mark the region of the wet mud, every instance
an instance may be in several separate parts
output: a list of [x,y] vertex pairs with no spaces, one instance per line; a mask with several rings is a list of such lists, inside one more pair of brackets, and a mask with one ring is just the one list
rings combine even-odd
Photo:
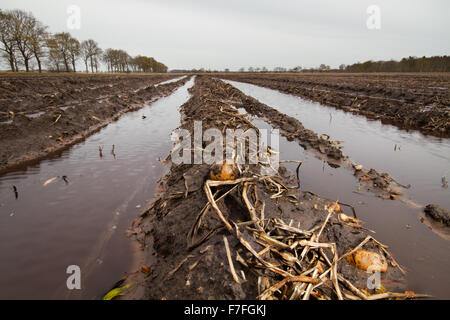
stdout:
[[[0,173],[26,163],[31,163],[44,157],[58,152],[84,139],[109,123],[116,120],[124,113],[142,108],[145,104],[168,95],[190,79],[185,78],[158,86],[153,85],[170,77],[165,75],[145,76],[48,76],[41,79],[24,76],[12,76],[0,78],[0,97],[2,114],[11,119],[0,124]],[[27,112],[32,112],[39,115],[31,118]]]
[[[189,99],[188,88],[194,84],[192,78],[172,93],[151,103],[146,103],[138,110],[122,114],[119,118],[83,140],[57,154],[53,154],[34,164],[21,166],[0,175],[0,253],[2,257],[0,265],[0,286],[5,289],[0,293],[0,299],[101,299],[110,286],[135,264],[134,253],[136,245],[126,237],[125,232],[142,209],[147,207],[158,185],[157,181],[164,172],[164,164],[160,161],[169,153],[171,144],[170,133],[181,123],[178,107]],[[81,290],[69,290],[66,284],[67,277],[66,268],[70,265],[78,265],[81,271]]]
[[[224,182],[210,180],[210,164],[179,164],[171,163],[170,171],[161,179],[160,186],[162,192],[131,226],[129,234],[139,242],[147,257],[143,262],[150,270],[128,281],[137,283],[142,299],[251,299],[260,298],[279,299],[294,298],[339,299],[394,298],[378,291],[367,289],[368,273],[355,267],[350,258],[355,249],[363,249],[378,254],[387,264],[386,272],[382,272],[381,281],[386,291],[402,293],[396,298],[411,298],[415,295],[403,294],[407,287],[403,268],[396,262],[383,245],[373,239],[369,230],[343,213],[336,201],[296,187],[297,177],[282,164],[277,173],[269,178],[260,175],[259,165],[246,165],[237,179]],[[253,129],[252,124],[238,111],[238,107],[262,117],[270,118],[275,127],[279,126],[308,148],[312,149],[332,163],[343,159],[342,153],[333,143],[304,128],[298,120],[289,121],[277,112],[220,80],[199,76],[190,90],[193,97],[180,108],[183,116],[180,127],[193,133],[195,121],[202,120],[203,130],[216,127],[223,132],[228,128]],[[361,173],[382,189],[387,185],[386,176],[369,171]],[[297,262],[287,261],[297,256]],[[218,203],[215,208],[211,199]],[[274,286],[282,291],[273,291]],[[313,289],[308,283],[316,284]]]
[[449,94],[450,78],[447,73],[399,74],[366,74],[316,73],[313,74],[221,74],[220,78],[243,82],[278,90],[284,93],[295,95],[352,113],[363,115],[371,119],[378,119],[385,123],[389,123],[405,129],[415,129],[427,134],[444,137],[450,137],[450,98]]

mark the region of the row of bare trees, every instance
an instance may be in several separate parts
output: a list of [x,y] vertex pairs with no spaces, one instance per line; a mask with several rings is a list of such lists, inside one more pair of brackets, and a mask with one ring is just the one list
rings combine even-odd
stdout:
[[70,33],[64,32],[63,32],[48,36],[46,42],[46,47],[48,51],[48,56],[47,54],[49,69],[55,71],[72,71],[76,72],[76,63],[79,58],[81,58],[85,65],[85,71],[89,73],[89,65],[91,68],[91,72],[98,71],[99,61],[102,55],[102,49],[98,46],[97,42],[91,39],[80,42],[75,38],[70,35]]
[[35,58],[40,71],[42,67],[41,61],[44,55],[43,49],[48,36],[46,31],[47,27],[37,20],[32,14],[19,10],[13,10],[5,12],[0,11],[0,40],[2,45],[0,48],[2,55],[8,62],[12,71],[19,71],[19,64],[23,64],[26,70],[29,71],[31,59]]
[[104,51],[100,48],[97,42],[91,39],[80,42],[69,33],[65,32],[52,34],[47,31],[48,27],[36,19],[32,13],[19,10],[10,10],[4,11],[0,10],[0,57],[6,60],[12,72],[18,72],[22,66],[28,72],[36,64],[40,73],[45,60],[49,70],[60,72],[76,71],[77,60],[81,59],[85,67],[85,71],[98,72],[102,61],[106,64],[108,72],[167,72],[167,67],[154,59],[140,55],[133,58],[125,50],[108,49]]
[[107,49],[103,56],[103,60],[106,64],[109,72],[155,72],[165,73],[169,69],[162,63],[157,61],[151,57],[143,56],[139,55],[135,57],[131,57],[128,53],[123,50],[111,49]]
[[134,72],[154,72],[163,73],[167,72],[168,68],[162,63],[155,60],[154,58],[139,55],[131,59],[131,66]]

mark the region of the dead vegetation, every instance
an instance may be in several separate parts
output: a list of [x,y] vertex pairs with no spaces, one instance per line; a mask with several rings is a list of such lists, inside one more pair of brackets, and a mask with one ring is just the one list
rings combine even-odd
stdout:
[[[169,174],[161,180],[162,192],[149,208],[137,219],[129,231],[141,244],[143,250],[154,250],[151,274],[145,277],[145,293],[143,298],[160,299],[262,299],[282,300],[295,299],[341,300],[348,299],[355,300],[404,299],[426,297],[406,290],[404,279],[405,270],[397,263],[385,245],[376,240],[357,218],[353,207],[354,218],[344,213],[341,206],[352,207],[338,201],[326,199],[313,193],[299,188],[298,180],[282,166],[270,175],[261,174],[261,167],[271,167],[270,161],[262,161],[255,165],[238,165],[239,173],[226,180],[217,177],[217,169],[204,164],[198,165],[172,164]],[[203,128],[217,127],[224,131],[226,127],[247,128],[252,126],[229,102],[240,98],[228,94],[222,83],[199,76],[191,90],[192,98],[181,107],[183,118],[181,127],[192,131],[194,120],[203,120]],[[367,287],[373,272],[379,272],[380,282],[376,287]],[[246,101],[241,101],[241,106],[245,108]]]

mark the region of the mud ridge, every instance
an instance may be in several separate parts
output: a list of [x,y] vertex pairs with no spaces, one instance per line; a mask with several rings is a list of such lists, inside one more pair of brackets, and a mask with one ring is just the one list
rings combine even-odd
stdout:
[[400,75],[390,74],[365,74],[361,75],[347,74],[313,74],[287,75],[267,74],[255,75],[237,74],[233,75],[223,74],[221,78],[248,83],[280,91],[280,92],[294,95],[345,111],[365,116],[370,119],[378,119],[385,123],[392,124],[403,129],[415,129],[427,134],[443,137],[450,137],[450,102],[449,89],[450,79],[448,74],[404,74]]
[[[85,101],[82,101],[71,107],[49,106],[42,115],[32,118],[22,114],[13,113],[12,123],[0,123],[0,174],[19,166],[33,163],[50,155],[58,153],[72,145],[79,142],[119,118],[122,114],[142,108],[146,104],[168,95],[188,81],[189,76],[178,81],[157,86],[152,85],[153,81],[146,83],[140,77],[140,89],[135,91],[129,91],[125,93],[121,90],[99,100],[98,97],[89,98]],[[123,76],[122,80],[127,78]]]
[[275,109],[262,103],[256,99],[245,94],[233,86],[217,79],[213,79],[209,84],[213,87],[220,88],[221,92],[227,92],[228,95],[233,98],[229,100],[221,99],[217,102],[226,103],[245,109],[251,115],[258,117],[271,124],[272,127],[280,129],[280,134],[284,136],[290,141],[297,141],[301,147],[311,152],[318,158],[327,162],[330,166],[335,167],[343,166],[352,171],[355,177],[361,184],[365,186],[366,190],[374,193],[381,198],[394,200],[399,198],[402,194],[402,190],[409,187],[399,184],[390,177],[388,173],[381,173],[373,168],[364,168],[363,166],[356,164],[348,157],[343,154],[339,142],[331,140],[325,133],[319,136],[314,132],[305,128],[299,120],[282,113]]
[[[258,165],[246,165],[238,179],[244,181],[216,187],[212,190],[224,219],[232,225],[232,230],[226,227],[216,211],[207,206],[209,200],[205,193],[210,166],[206,164],[171,164],[170,172],[160,180],[161,195],[133,222],[128,234],[139,243],[143,251],[151,255],[136,287],[143,291],[139,298],[146,299],[254,299],[261,296],[261,291],[281,281],[286,273],[297,274],[296,268],[278,264],[275,268],[264,268],[268,263],[275,267],[277,254],[283,254],[277,245],[283,247],[287,245],[274,242],[275,247],[265,245],[261,240],[268,231],[276,239],[284,239],[286,232],[273,229],[274,224],[285,222],[295,228],[317,232],[320,228],[319,237],[321,243],[335,243],[338,256],[342,257],[371,234],[366,228],[343,221],[335,199],[326,199],[318,195],[292,187],[296,177],[281,166],[272,183],[258,175]],[[256,108],[257,102],[250,98],[243,99],[234,88],[220,81],[204,77],[197,77],[194,86],[189,90],[193,97],[180,108],[183,115],[181,127],[193,133],[194,121],[202,121],[203,129],[216,128],[223,132],[228,128],[250,129],[250,125],[229,102],[238,100],[245,109]],[[383,284],[388,291],[404,291],[406,287],[403,272],[391,255],[382,250],[379,243],[368,241],[363,249],[380,253],[388,263],[387,271],[381,274]],[[333,299],[354,297],[356,291],[349,288],[347,282],[326,277],[323,284],[307,294],[318,299],[327,297]],[[336,266],[337,273],[365,292],[360,297],[377,293],[366,289],[368,274],[354,267],[349,259],[340,259]],[[259,215],[264,209],[264,218],[257,223],[243,196],[245,192]],[[310,251],[298,266],[306,269],[317,262]],[[248,251],[247,245],[260,254],[261,260],[255,259],[255,255]],[[273,185],[285,186],[278,195]],[[270,297],[276,299],[285,296],[273,293]],[[285,285],[286,293],[293,289],[290,285]],[[332,257],[329,247],[323,250]],[[229,267],[231,258],[233,268]],[[253,191],[247,193],[247,187]],[[231,255],[227,254],[227,246]]]

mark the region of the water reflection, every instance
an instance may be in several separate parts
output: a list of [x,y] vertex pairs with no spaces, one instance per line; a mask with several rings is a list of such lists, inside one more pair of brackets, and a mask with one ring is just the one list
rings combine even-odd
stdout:
[[442,188],[442,176],[450,181],[450,140],[431,136],[427,136],[415,131],[409,132],[401,130],[394,126],[383,124],[379,121],[368,120],[367,118],[349,113],[277,91],[249,84],[226,80],[226,81],[245,93],[274,108],[301,121],[305,127],[319,134],[326,133],[334,140],[342,141],[343,153],[355,162],[369,168],[374,168],[379,171],[388,173],[403,185],[412,184],[408,194],[411,198],[423,205],[434,202],[450,209],[450,189]]
[[[398,201],[384,200],[376,197],[371,193],[359,189],[357,180],[349,169],[341,168],[333,168],[323,161],[318,159],[303,149],[294,141],[290,142],[284,137],[280,136],[279,145],[280,159],[287,160],[299,160],[303,162],[300,168],[300,182],[302,190],[308,190],[319,194],[332,200],[336,200],[351,205],[355,208],[358,218],[365,222],[363,226],[376,231],[375,238],[388,245],[390,251],[398,262],[407,269],[408,288],[416,292],[424,292],[432,295],[438,299],[450,299],[450,277],[447,271],[450,267],[450,243],[429,230],[427,226],[418,219],[418,211],[411,208]],[[251,118],[252,123],[259,128],[272,130],[271,125],[259,119]],[[295,174],[297,163],[283,163],[291,172]],[[341,206],[348,216],[353,216],[351,209],[345,206]]]
[[[194,84],[192,79],[171,95],[137,111],[123,115],[118,121],[111,124],[84,141],[61,153],[60,157],[53,157],[31,166],[0,176],[0,288],[0,299],[97,298],[119,279],[130,265],[132,256],[128,240],[123,233],[142,207],[146,205],[145,201],[151,198],[163,166],[157,159],[167,157],[171,147],[170,132],[179,125],[178,107],[190,98],[187,89]],[[69,293],[65,286],[67,276],[66,267],[73,264],[81,266],[82,291]],[[43,187],[44,182],[54,177],[58,178]],[[99,147],[103,148],[103,156],[99,158]],[[16,198],[13,185],[18,193]]]

